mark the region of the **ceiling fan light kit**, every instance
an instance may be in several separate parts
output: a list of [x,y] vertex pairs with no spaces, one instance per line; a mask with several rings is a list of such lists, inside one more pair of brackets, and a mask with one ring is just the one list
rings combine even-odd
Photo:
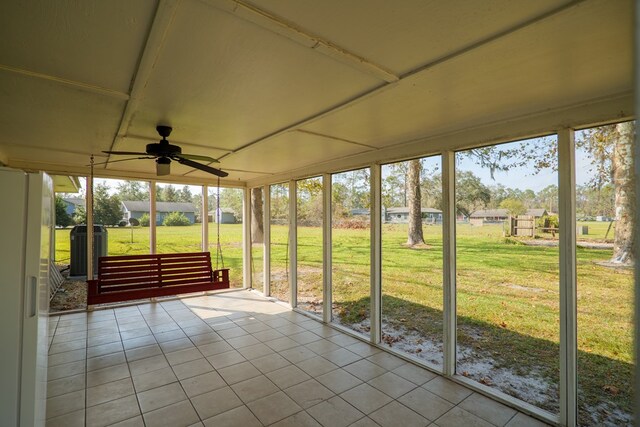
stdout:
[[158,125],[156,129],[158,133],[162,138],[158,143],[146,144],[146,152],[106,151],[102,153],[118,155],[150,156],[152,157],[139,157],[121,160],[124,161],[145,158],[155,158],[157,175],[162,176],[169,175],[171,161],[174,160],[184,165],[221,177],[227,177],[228,173],[216,168],[193,161],[198,160],[213,163],[218,163],[218,160],[207,156],[197,155],[183,154],[180,146],[170,144],[167,138],[171,133],[172,129],[170,126]]

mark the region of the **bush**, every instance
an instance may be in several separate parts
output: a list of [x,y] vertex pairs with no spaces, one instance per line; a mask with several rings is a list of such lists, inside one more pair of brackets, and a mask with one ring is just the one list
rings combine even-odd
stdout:
[[538,218],[537,223],[538,224],[536,224],[538,228],[557,228],[559,227],[559,223],[558,216],[556,215],[553,215],[549,216],[545,216]]
[[127,224],[127,221],[123,220],[119,222],[118,225],[119,227],[123,227],[127,226],[128,222]]
[[148,227],[150,224],[150,218],[148,214],[146,213],[144,213],[138,220],[140,225],[144,227]]
[[163,224],[165,226],[187,226],[191,225],[191,221],[181,212],[171,212],[164,217]]

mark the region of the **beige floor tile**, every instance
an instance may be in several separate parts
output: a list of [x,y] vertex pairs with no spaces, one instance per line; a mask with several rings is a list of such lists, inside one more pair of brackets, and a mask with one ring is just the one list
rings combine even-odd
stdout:
[[95,387],[91,387],[86,390],[87,396],[87,406],[90,407],[134,394],[135,392],[131,378],[125,378],[120,380],[100,385]]
[[311,343],[312,342],[317,341],[323,339],[320,336],[309,331],[306,331],[291,335],[288,337],[302,345]]
[[214,368],[218,370],[237,364],[247,361],[240,353],[235,350],[225,352],[206,357],[208,358],[206,359],[211,363]]
[[138,416],[119,422],[108,427],[145,427],[143,419],[141,415],[138,415]]
[[206,373],[214,370],[210,363],[204,358],[199,359],[190,361],[182,364],[176,365],[172,367],[175,373],[179,380],[182,380],[191,377]]
[[173,383],[169,384],[142,392],[138,393],[137,396],[140,407],[143,413],[149,412],[187,399],[187,397],[178,381]]
[[548,427],[549,425],[543,422],[526,415],[522,413],[517,413],[506,425],[505,427]]
[[378,348],[372,346],[364,342],[359,342],[354,344],[346,346],[345,348],[363,357],[368,357],[374,354],[381,352]]
[[376,364],[388,370],[392,370],[402,366],[408,363],[398,357],[388,353],[384,352],[380,352],[368,357],[367,360]]
[[247,427],[261,427],[262,425],[258,419],[251,413],[247,407],[243,405],[215,416],[204,421],[204,425],[207,427],[234,427],[238,426]]
[[87,348],[87,358],[102,356],[106,354],[116,353],[124,351],[121,341],[117,341],[106,344],[98,345],[94,347]]
[[149,336],[153,336],[151,331],[147,326],[140,328],[138,324],[136,326],[137,329],[133,329],[124,331],[120,330],[120,334],[123,341],[128,340]]
[[130,377],[130,373],[127,364],[121,364],[93,371],[87,373],[87,387],[92,387],[129,377]]
[[214,326],[214,328],[220,336],[226,340],[235,338],[246,335],[249,335],[249,333],[240,327],[234,324],[234,326],[229,328],[219,329]]
[[242,363],[223,368],[218,370],[219,373],[224,379],[228,384],[232,384],[261,375],[260,371],[255,368],[250,362],[244,362]]
[[49,355],[66,352],[83,349],[86,348],[87,342],[86,340],[81,339],[77,340],[55,344],[53,344],[49,349]]
[[315,420],[305,411],[301,411],[276,423],[270,427],[321,427],[321,425]]
[[459,407],[455,407],[436,420],[436,424],[440,427],[456,427],[460,426],[471,427],[490,427],[493,425]]
[[198,423],[199,419],[197,414],[190,402],[187,400],[170,405],[163,408],[150,412],[144,414],[145,427],[187,427]]
[[161,342],[159,340],[159,344],[162,349],[164,353],[169,353],[181,350],[183,350],[196,347],[188,337],[184,337],[173,340]]
[[320,356],[316,356],[318,357],[311,358],[295,364],[308,374],[313,377],[321,375],[336,369],[338,369],[338,366]]
[[86,330],[82,332],[77,332],[65,334],[60,334],[56,333],[52,342],[54,344],[71,341],[75,340],[84,339],[86,340],[87,336]]
[[192,398],[191,401],[201,419],[207,419],[232,409],[243,405],[242,401],[236,395],[230,387],[224,387],[219,389],[202,394]]
[[[380,425],[368,417],[364,417],[349,426],[350,427],[380,427]],[[438,426],[433,426],[436,427]]]
[[48,368],[47,373],[48,379],[49,381],[69,376],[81,374],[85,372],[85,363],[84,359],[79,361],[70,363],[51,367]]
[[312,378],[295,365],[290,365],[283,368],[267,373],[266,376],[279,387],[283,389],[305,381]]
[[119,333],[112,333],[110,334],[102,335],[98,336],[94,336],[88,337],[87,342],[89,347],[91,347],[121,341],[121,337]]
[[170,366],[163,355],[157,355],[151,357],[134,361],[129,363],[129,367],[131,371],[131,375],[135,376],[154,371],[160,369],[165,368]]
[[205,356],[210,356],[223,353],[235,350],[225,341],[218,341],[210,343],[197,346],[201,353]]
[[340,394],[340,397],[351,404],[363,413],[368,414],[380,408],[388,403],[392,400],[390,397],[367,384],[362,384]]
[[274,353],[274,351],[263,343],[260,343],[252,345],[237,349],[239,353],[240,353],[248,360],[254,359]]
[[278,392],[269,396],[262,398],[250,403],[247,405],[253,413],[263,424],[268,425],[276,422],[288,417],[298,412],[303,409],[299,406],[283,392]]
[[286,389],[283,391],[299,405],[305,409],[315,405],[334,396],[333,392],[314,379],[311,379]]
[[51,355],[48,358],[48,366],[50,367],[82,360],[86,359],[86,351],[83,347],[81,349],[64,352]]
[[292,363],[298,363],[318,356],[318,355],[301,344],[300,346],[295,347],[279,352],[279,354],[288,360]]
[[285,336],[284,335],[278,331],[274,329],[270,329],[252,334],[255,338],[262,342],[271,341],[275,339],[281,338]]
[[46,427],[85,427],[85,410],[81,409],[73,412],[58,416],[59,417],[50,418],[46,420]]
[[159,343],[163,343],[180,339],[184,339],[188,337],[181,330],[177,330],[170,331],[154,334],[154,335],[156,339]]
[[258,376],[232,385],[231,387],[244,403],[247,403],[262,398],[279,391],[279,388],[264,375]]
[[49,381],[47,384],[47,398],[49,398],[85,389],[85,373]]
[[365,415],[359,411],[340,397],[336,396],[332,398],[308,409],[307,412],[324,427],[345,427],[350,425],[363,417]]
[[218,334],[211,330],[210,326],[206,326],[208,332],[195,335],[188,335],[190,339],[194,344],[194,345],[198,346],[215,342],[218,342],[224,340]]
[[181,329],[176,322],[169,322],[157,325],[150,326],[150,328],[153,334],[156,334]]
[[126,357],[129,362],[147,358],[162,354],[162,351],[157,343],[152,345],[140,347],[133,348],[125,351]]
[[453,404],[422,388],[417,388],[398,399],[399,402],[413,410],[429,420],[434,421],[452,408]]
[[143,337],[134,338],[126,340],[123,339],[122,343],[125,350],[128,350],[140,347],[144,347],[157,344],[155,339],[152,335],[142,336]]
[[288,337],[283,337],[268,341],[264,343],[275,351],[279,352],[285,350],[299,346],[299,343],[293,340]]
[[367,383],[395,399],[407,393],[417,387],[415,384],[391,372],[386,372],[386,373],[369,381]]
[[408,363],[393,370],[392,372],[409,381],[417,385],[422,385],[427,382],[431,380],[438,375],[425,369],[419,367],[410,363]]
[[403,427],[424,427],[430,424],[430,421],[403,405],[395,401],[393,401],[370,414],[369,417],[382,427],[394,427],[401,423]]
[[455,404],[459,403],[471,394],[471,390],[466,388],[442,377],[438,376],[437,377],[423,385],[422,387],[431,392]]
[[46,408],[46,415],[47,419],[56,417],[78,411],[84,409],[85,403],[85,390],[76,391],[47,399]]
[[346,347],[363,341],[345,334],[340,333],[340,334],[333,335],[326,338],[330,341],[335,343],[343,347]]
[[323,357],[330,361],[338,366],[344,366],[348,364],[352,363],[361,359],[361,356],[342,348],[323,354]]
[[173,371],[169,366],[158,370],[139,375],[132,376],[133,382],[137,393],[138,393],[178,381],[178,380]]
[[251,363],[263,373],[267,373],[284,367],[290,365],[290,362],[280,355],[275,353],[274,353],[255,359],[251,360]]
[[326,339],[322,339],[305,345],[308,349],[320,355],[323,355],[332,351],[338,350],[342,347]]
[[317,377],[316,380],[323,384],[326,387],[338,394],[348,390],[362,383],[361,380],[342,369],[337,369]]
[[124,352],[119,352],[87,359],[87,370],[88,372],[97,370],[126,363],[126,360]]
[[129,396],[114,400],[98,405],[87,408],[86,427],[101,427],[106,426],[135,417],[140,414],[137,400],[134,394]]
[[166,358],[170,365],[176,365],[188,362],[194,360],[199,359],[204,357],[196,347],[191,347],[191,348],[180,350],[166,354]]
[[209,372],[204,374],[188,378],[181,381],[182,386],[189,398],[211,391],[227,386],[227,384],[217,372]]
[[493,424],[503,426],[516,414],[517,411],[502,404],[477,393],[473,393],[457,406]]
[[386,369],[367,360],[364,359],[345,366],[342,368],[349,372],[353,375],[364,381],[368,381],[383,374],[388,371]]

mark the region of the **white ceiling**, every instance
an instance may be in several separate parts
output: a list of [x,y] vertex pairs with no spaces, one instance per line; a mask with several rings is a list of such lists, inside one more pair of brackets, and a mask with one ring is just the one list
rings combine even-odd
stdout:
[[[267,181],[320,164],[362,158],[384,161],[390,149],[421,139],[437,145],[433,138],[493,123],[507,122],[560,109],[570,112],[571,124],[588,122],[583,106],[608,99],[607,119],[631,115],[627,102],[633,91],[632,66],[633,17],[631,0],[486,0],[482,1],[372,0],[256,0],[251,3],[229,0],[89,0],[81,1],[9,0],[0,4],[0,161],[10,166],[84,174],[92,152],[98,161],[108,161],[102,150],[143,151],[145,145],[158,139],[155,128],[160,122],[174,127],[170,142],[181,145],[184,152],[221,158],[220,167],[231,173],[225,182],[238,185]],[[151,159],[98,165],[98,175],[154,178]],[[197,183],[215,177],[174,163],[171,179]]]

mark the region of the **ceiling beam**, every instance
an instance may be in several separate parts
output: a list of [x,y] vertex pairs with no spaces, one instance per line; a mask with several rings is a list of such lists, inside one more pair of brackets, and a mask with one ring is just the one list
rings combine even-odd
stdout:
[[129,100],[129,94],[95,85],[66,79],[59,77],[37,72],[1,64],[0,65],[0,70],[21,75],[39,79],[46,80],[65,85],[70,86],[77,89],[110,97],[122,100]]
[[[491,44],[508,36],[545,20],[556,15],[563,13],[583,3],[588,0],[575,0],[526,21],[517,24],[499,33],[491,35],[468,46],[463,47],[456,51],[414,69],[400,76],[400,80],[388,83],[382,83],[374,88],[332,107],[270,133],[246,144],[219,158],[220,160],[245,150],[253,146],[267,141],[284,133],[294,130],[298,130],[302,127],[335,113],[355,105],[394,87],[402,82],[428,70],[471,52],[481,47]],[[234,0],[208,0],[217,2],[238,3]]]
[[347,65],[361,72],[386,82],[399,81],[399,76],[380,65],[373,62],[329,41],[310,33],[290,22],[247,3],[236,0],[208,0],[209,4],[218,9],[226,11],[263,28],[287,38],[301,45],[312,49]]
[[109,151],[112,151],[118,142],[125,137],[137,107],[139,101],[142,97],[150,76],[154,69],[165,39],[172,23],[177,9],[181,0],[160,0],[153,21],[149,34],[141,55],[136,72],[132,79],[130,95],[123,112],[118,130],[110,147]]
[[634,100],[632,92],[626,92],[573,105],[560,107],[522,116],[510,118],[455,131],[404,142],[376,150],[344,157],[265,177],[254,178],[247,181],[248,188],[317,176],[326,173],[333,173],[365,167],[375,163],[387,164],[430,155],[437,155],[446,150],[454,151],[501,143],[505,143],[552,134],[563,128],[571,128],[578,129],[598,126],[632,119],[634,114]]

